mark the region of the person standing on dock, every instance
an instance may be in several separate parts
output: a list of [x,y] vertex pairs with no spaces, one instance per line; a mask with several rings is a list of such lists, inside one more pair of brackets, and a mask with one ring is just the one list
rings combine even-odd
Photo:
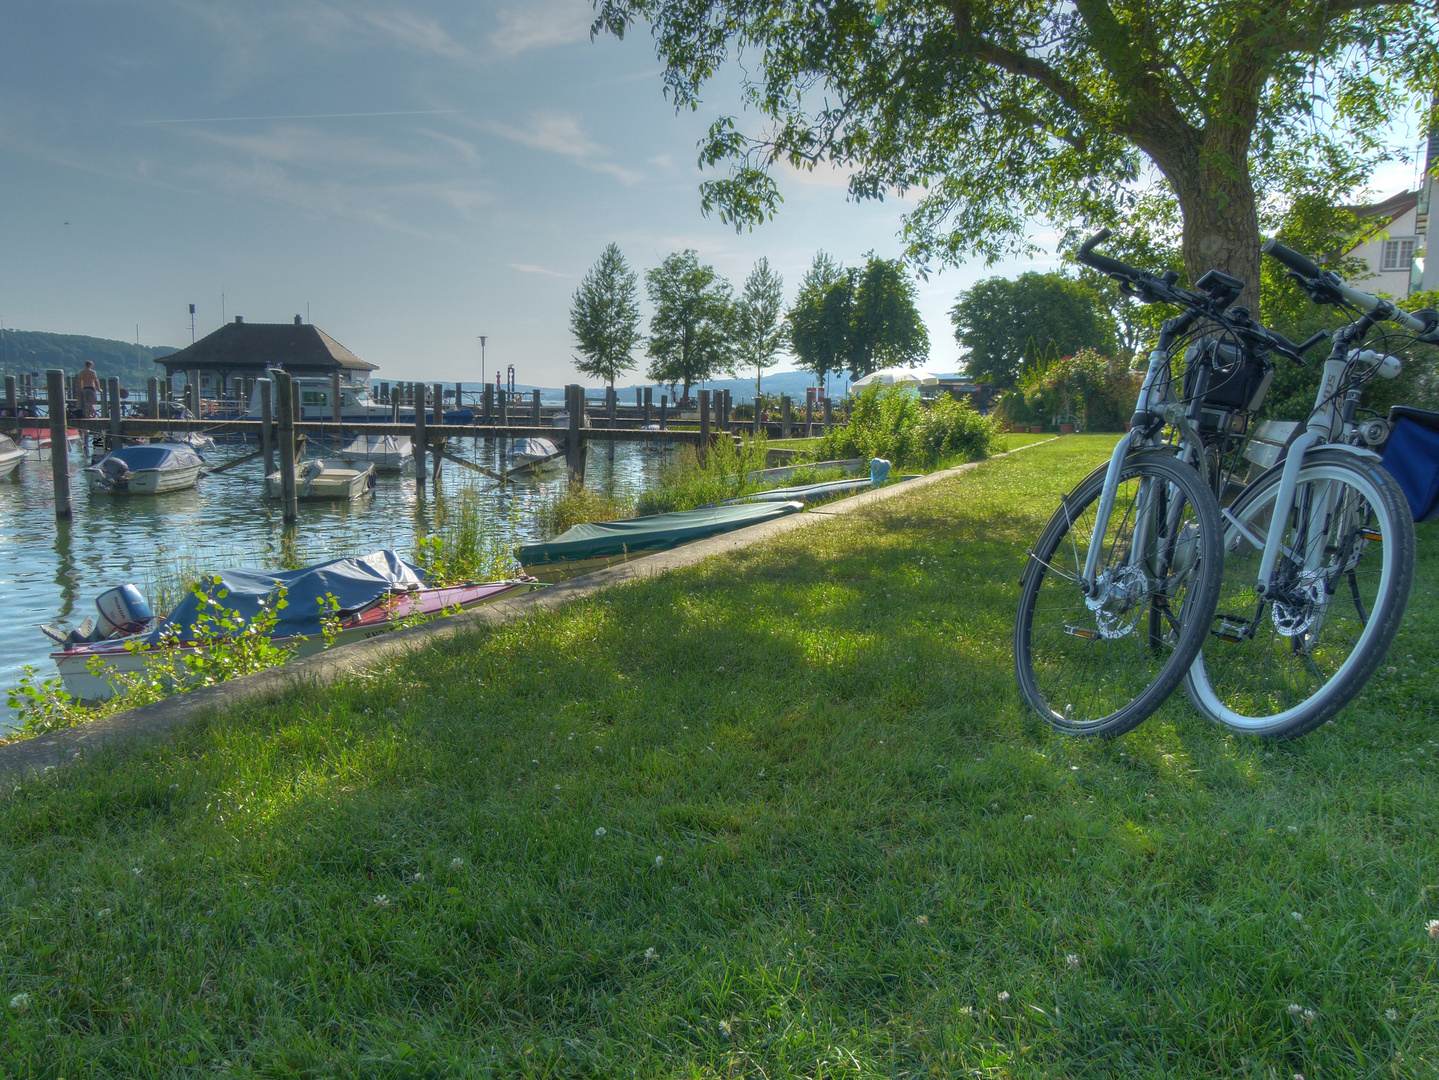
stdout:
[[76,376],[75,385],[83,407],[83,413],[86,418],[93,418],[96,414],[96,406],[98,401],[101,383],[92,361],[87,360],[82,371]]

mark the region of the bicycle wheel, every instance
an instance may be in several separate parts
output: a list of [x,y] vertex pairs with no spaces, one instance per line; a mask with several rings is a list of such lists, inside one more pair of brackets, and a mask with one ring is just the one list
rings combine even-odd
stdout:
[[1221,525],[1216,499],[1198,472],[1163,451],[1131,455],[1124,464],[1112,514],[1100,542],[1099,573],[1093,595],[1086,596],[1079,587],[1108,466],[1099,468],[1076,487],[1047,525],[1024,570],[1014,641],[1016,677],[1025,701],[1060,733],[1113,736],[1132,729],[1158,708],[1175,689],[1201,646],[1214,609],[1222,568]]
[[[1261,603],[1255,593],[1258,569],[1282,476],[1282,463],[1258,478],[1234,503],[1226,520],[1226,555],[1219,604],[1202,652],[1186,675],[1186,692],[1197,709],[1211,720],[1237,731],[1276,739],[1301,736],[1333,716],[1359,692],[1381,662],[1396,633],[1406,605],[1414,571],[1415,539],[1411,514],[1399,486],[1380,465],[1340,449],[1322,448],[1306,454],[1270,595]],[[1309,523],[1308,540],[1300,551],[1300,527]]]

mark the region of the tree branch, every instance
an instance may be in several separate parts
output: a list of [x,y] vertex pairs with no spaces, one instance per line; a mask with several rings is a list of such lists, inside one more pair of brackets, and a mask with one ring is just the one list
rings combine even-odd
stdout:
[[1049,90],[1076,111],[1084,111],[1093,104],[1080,88],[1042,60],[1007,48],[976,34],[973,29],[972,8],[968,0],[951,0],[949,6],[953,15],[956,32],[961,49],[1012,74],[1031,79]]

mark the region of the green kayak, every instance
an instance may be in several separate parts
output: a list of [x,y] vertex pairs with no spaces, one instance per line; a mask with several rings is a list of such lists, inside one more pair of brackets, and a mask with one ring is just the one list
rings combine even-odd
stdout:
[[804,504],[794,501],[716,507],[615,521],[576,525],[550,541],[520,546],[518,554],[526,573],[546,582],[559,581],[629,559],[764,522],[801,511]]

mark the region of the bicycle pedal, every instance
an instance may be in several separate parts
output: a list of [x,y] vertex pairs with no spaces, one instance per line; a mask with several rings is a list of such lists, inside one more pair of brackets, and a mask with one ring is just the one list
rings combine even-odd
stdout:
[[1065,631],[1067,634],[1088,640],[1096,639],[1101,636],[1097,631],[1085,629],[1075,626],[1065,625]]
[[1238,644],[1244,641],[1247,636],[1251,625],[1248,620],[1241,620],[1237,623],[1227,618],[1222,617],[1218,628],[1211,631],[1212,635],[1227,643]]
[[1360,534],[1363,539],[1374,542],[1382,542],[1382,533],[1372,530],[1361,530]]

